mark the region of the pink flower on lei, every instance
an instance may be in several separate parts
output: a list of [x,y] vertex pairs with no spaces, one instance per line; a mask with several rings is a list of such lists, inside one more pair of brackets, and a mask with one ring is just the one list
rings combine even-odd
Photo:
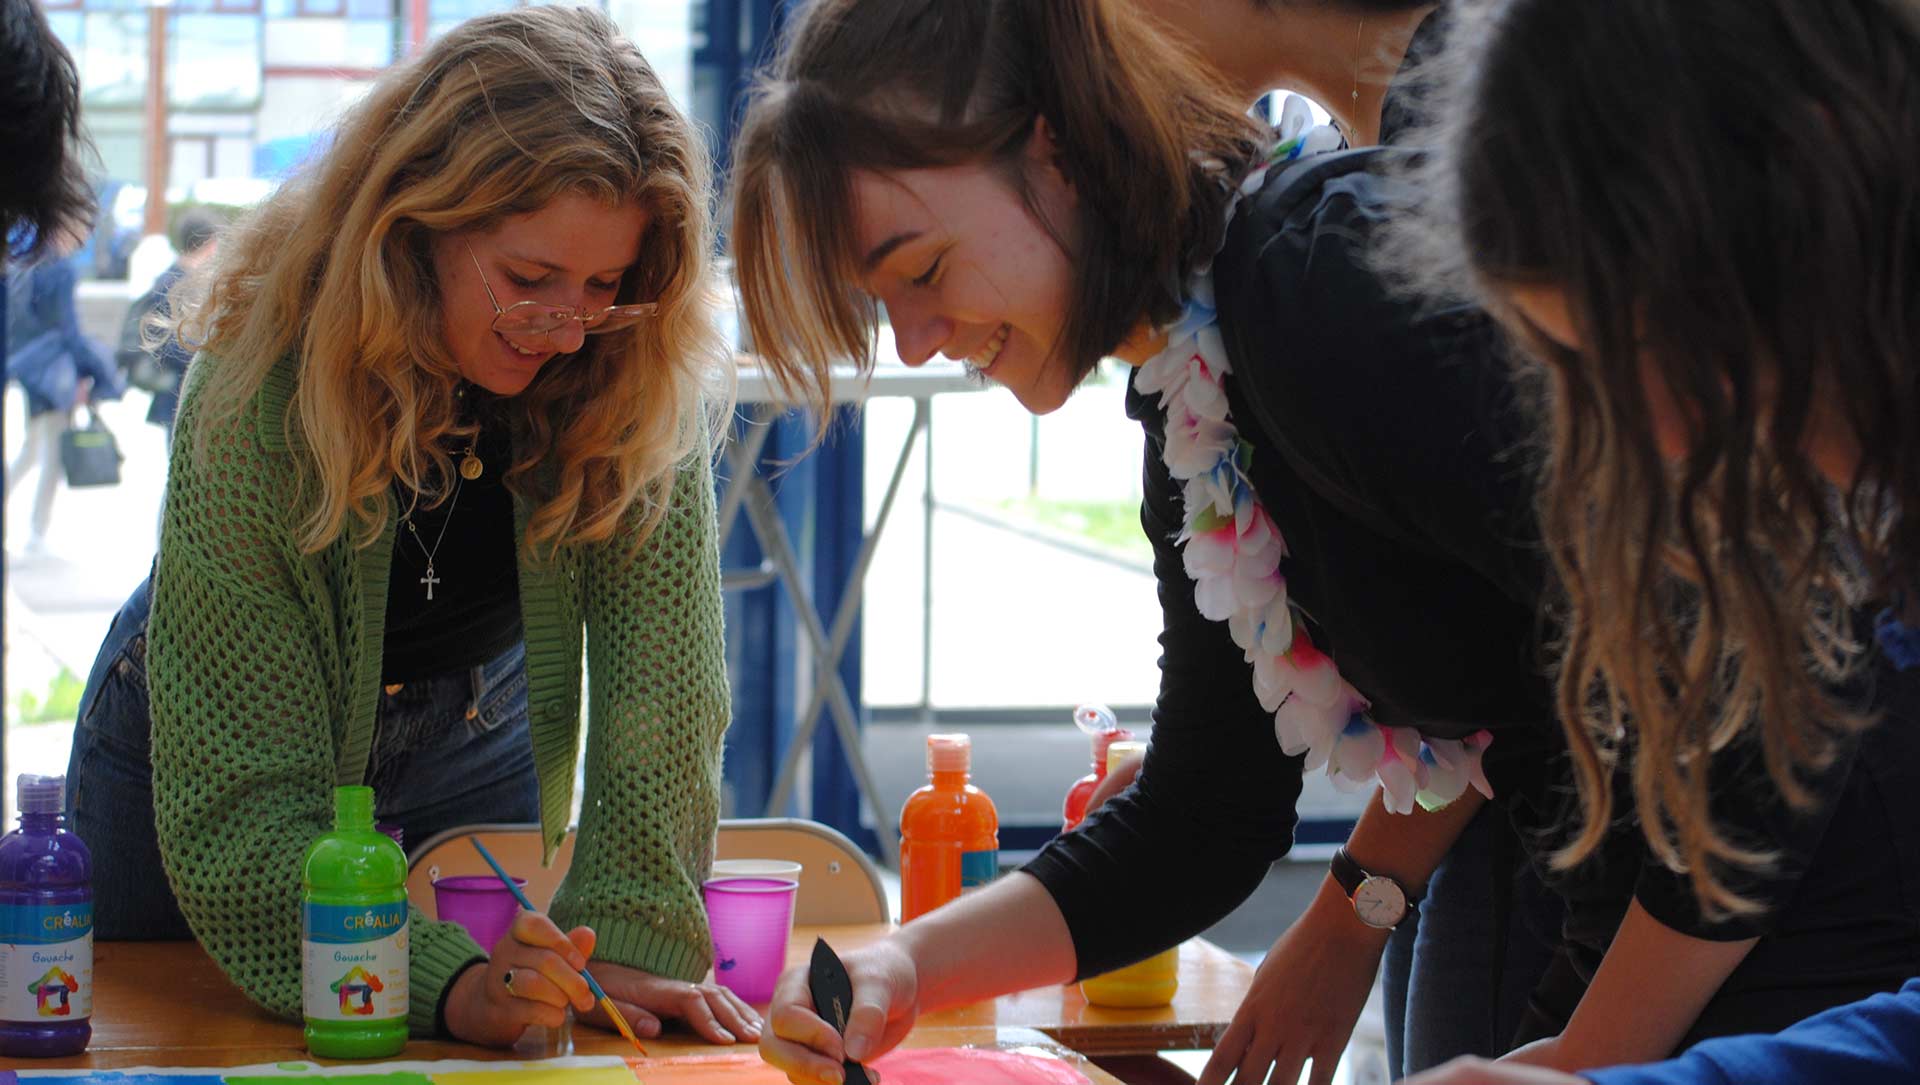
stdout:
[[1257,516],[1224,518],[1205,508],[1184,534],[1183,565],[1196,584],[1196,605],[1209,620],[1224,621],[1266,610],[1285,588],[1278,567],[1285,548],[1263,513]]
[[[1270,670],[1266,683],[1285,690],[1283,699],[1275,709],[1275,733],[1283,752],[1292,755],[1305,755],[1308,772],[1328,764],[1330,773],[1337,771],[1329,762],[1337,741],[1353,719],[1362,719],[1368,702],[1343,680],[1332,660],[1315,647],[1305,629],[1295,625],[1290,651],[1265,663]],[[1255,660],[1256,692],[1262,684],[1262,660]]]

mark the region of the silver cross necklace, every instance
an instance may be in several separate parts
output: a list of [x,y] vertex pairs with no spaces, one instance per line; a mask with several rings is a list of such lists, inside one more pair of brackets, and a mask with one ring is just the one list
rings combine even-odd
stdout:
[[418,581],[426,587],[426,597],[429,602],[435,599],[434,588],[441,580],[436,573],[435,560],[457,506],[458,500],[465,480],[470,477],[477,477],[482,471],[474,470],[469,474],[468,464],[480,465],[474,446],[470,445],[463,455],[462,468],[459,473],[461,477],[456,483],[447,508],[447,514],[434,544],[429,550],[414,524],[411,513],[401,521],[426,558],[427,562],[425,575]]

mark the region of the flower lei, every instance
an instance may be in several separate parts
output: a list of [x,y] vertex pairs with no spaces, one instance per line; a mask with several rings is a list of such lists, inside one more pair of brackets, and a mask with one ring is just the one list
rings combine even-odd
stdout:
[[[1452,802],[1470,786],[1491,799],[1493,793],[1480,764],[1493,735],[1485,729],[1463,740],[1425,738],[1412,728],[1380,725],[1366,715],[1371,703],[1343,679],[1333,661],[1314,646],[1305,628],[1295,621],[1280,563],[1289,554],[1284,538],[1255,493],[1248,476],[1254,447],[1235,431],[1223,383],[1232,368],[1220,334],[1210,264],[1193,273],[1183,316],[1165,330],[1168,345],[1139,369],[1135,384],[1142,395],[1159,395],[1166,415],[1164,459],[1172,477],[1183,484],[1185,570],[1194,581],[1196,606],[1210,620],[1223,621],[1251,664],[1254,690],[1263,710],[1273,713],[1276,738],[1286,755],[1305,755],[1305,771],[1323,768],[1336,785],[1355,790],[1378,778],[1388,810],[1410,814],[1416,804],[1433,810]],[[1239,199],[1258,191],[1270,168],[1342,146],[1337,130],[1313,124],[1304,100],[1291,96],[1285,104],[1277,146],[1234,194],[1226,213],[1230,223]]]

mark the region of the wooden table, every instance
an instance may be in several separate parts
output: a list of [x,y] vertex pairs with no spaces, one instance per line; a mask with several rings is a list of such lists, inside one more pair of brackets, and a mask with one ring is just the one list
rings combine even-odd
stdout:
[[[94,1038],[86,1055],[34,1063],[35,1068],[122,1068],[132,1066],[230,1066],[309,1059],[299,1026],[269,1016],[249,1002],[194,942],[100,942],[95,946]],[[1087,1005],[1076,988],[1044,988],[922,1017],[911,1039],[914,1046],[961,1046],[984,1043],[1027,1043],[1033,1032],[1084,1056],[1145,1055],[1162,1050],[1209,1047],[1225,1027],[1252,980],[1251,966],[1197,939],[1181,949],[1180,991],[1172,1006],[1148,1010],[1112,1010]],[[512,1050],[491,1050],[449,1041],[413,1041],[400,1057],[406,1059],[524,1059],[569,1055],[621,1055],[631,1051],[617,1035],[592,1028],[571,1026],[553,1033],[535,1028]],[[789,952],[790,963],[804,962],[817,935],[844,952],[879,939],[886,926],[796,928]],[[647,1043],[650,1054],[663,1057],[723,1053],[743,1048],[717,1048],[677,1030]]]
[[[926,1027],[1029,1027],[1080,1053],[1094,1057],[1153,1054],[1158,1051],[1211,1048],[1228,1025],[1252,983],[1253,967],[1204,940],[1195,938],[1180,948],[1179,990],[1170,1006],[1146,1009],[1112,1009],[1087,1004],[1077,986],[1045,987],[923,1016],[919,1024]],[[789,954],[790,964],[804,961],[815,934],[824,936],[839,951],[854,949],[881,938],[889,928],[875,925],[812,930],[797,927]]]
[[[192,1040],[157,1049],[102,1049],[98,1030],[93,1046],[83,1058],[54,1058],[19,1065],[19,1070],[103,1070],[141,1066],[148,1068],[220,1068],[284,1062],[316,1062],[325,1066],[350,1066],[311,1056],[300,1044],[300,1029],[291,1025],[278,1025],[285,1035],[266,1047],[198,1047]],[[493,1050],[437,1041],[416,1041],[394,1057],[395,1062],[427,1062],[431,1060],[525,1060],[584,1055],[633,1056],[625,1041],[596,1029],[568,1029],[552,1038],[541,1028],[510,1050]],[[923,1027],[910,1032],[899,1047],[995,1047],[1006,1050],[1029,1050],[1063,1059],[1086,1075],[1090,1085],[1128,1085],[1079,1052],[1061,1046],[1034,1029],[994,1029],[990,1027]],[[717,1047],[670,1037],[646,1042],[650,1058],[712,1058],[756,1053],[751,1047]]]

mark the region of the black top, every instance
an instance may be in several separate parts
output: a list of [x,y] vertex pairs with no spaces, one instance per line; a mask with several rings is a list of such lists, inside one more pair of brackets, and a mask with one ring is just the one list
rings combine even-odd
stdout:
[[[1443,738],[1491,729],[1486,768],[1498,801],[1522,831],[1540,867],[1578,816],[1542,651],[1548,570],[1537,545],[1525,429],[1496,329],[1474,310],[1429,310],[1391,294],[1366,268],[1364,249],[1390,209],[1388,181],[1367,171],[1344,174],[1302,197],[1280,191],[1288,173],[1277,170],[1238,213],[1214,267],[1222,336],[1234,369],[1226,388],[1236,428],[1253,446],[1252,484],[1290,546],[1282,569],[1314,639],[1373,706],[1374,719]],[[1129,392],[1128,411],[1146,431],[1142,524],[1153,543],[1163,622],[1162,682],[1146,766],[1133,787],[1046,848],[1026,869],[1045,885],[1070,924],[1082,976],[1107,971],[1200,932],[1238,905],[1291,844],[1302,761],[1283,756],[1226,625],[1201,616],[1180,553],[1181,491],[1161,461],[1165,421],[1157,400]],[[1774,934],[1727,985],[1778,1007],[1783,987],[1817,1010],[1832,993],[1894,988],[1920,961],[1920,780],[1920,726],[1894,722],[1869,741],[1916,748],[1894,765],[1847,751],[1820,788],[1839,799],[1811,817],[1782,810],[1756,756],[1738,747],[1716,759],[1716,820],[1781,856],[1774,875],[1744,886],[1772,910],[1760,919],[1711,923],[1699,916],[1689,881],[1653,860],[1631,820],[1620,823],[1601,860],[1553,884],[1568,899],[1568,954],[1588,979],[1632,900],[1680,932],[1717,940]],[[1877,700],[1902,721],[1920,718],[1913,675],[1879,683]],[[1113,900],[1126,899],[1136,920],[1121,926],[1106,919]]]
[[[1710,923],[1701,920],[1688,880],[1668,870],[1649,854],[1636,822],[1623,824],[1607,841],[1600,856],[1573,872],[1548,879],[1569,902],[1562,956],[1533,998],[1532,1014],[1542,1021],[1522,1041],[1559,1031],[1570,1016],[1632,900],[1669,927],[1704,938],[1727,939],[1760,936],[1760,941],[1724,983],[1678,1046],[1728,1034],[1775,1031],[1832,1007],[1896,989],[1920,970],[1920,670],[1898,673],[1877,657],[1845,696],[1871,706],[1879,722],[1856,741],[1845,743],[1836,764],[1812,782],[1820,800],[1813,810],[1797,813],[1781,802],[1751,741],[1715,758],[1712,806],[1716,825],[1739,841],[1778,854],[1770,872],[1731,879],[1736,888],[1772,909],[1757,919]],[[1543,824],[1535,865],[1572,828],[1571,816],[1555,831]],[[1616,811],[1632,810],[1632,799],[1623,777],[1616,785]]]
[[[1531,535],[1531,480],[1514,454],[1520,422],[1492,327],[1473,311],[1420,312],[1365,272],[1358,253],[1380,216],[1383,182],[1364,171],[1338,179],[1284,217],[1273,206],[1285,171],[1274,171],[1265,190],[1242,205],[1213,268],[1223,336],[1234,370],[1226,385],[1233,420],[1253,448],[1252,484],[1290,547],[1282,568],[1314,641],[1372,704],[1376,721],[1455,739],[1485,728],[1496,736],[1484,762],[1497,795],[1508,801],[1538,787],[1560,742],[1537,635],[1545,569]],[[1048,887],[1073,930],[1081,973],[1095,974],[1201,931],[1240,903],[1291,844],[1302,759],[1283,755],[1251,685],[1251,669],[1225,627],[1200,615],[1177,538],[1182,522],[1182,491],[1163,463],[1164,417],[1158,400],[1129,391],[1128,412],[1145,430],[1143,526],[1152,543],[1163,613],[1162,680],[1146,767],[1134,787],[1046,849],[1026,868]],[[1148,920],[1121,928],[1101,921],[1111,900],[1125,898]]]
[[[522,639],[522,618],[518,588],[517,539],[512,496],[503,479],[513,453],[505,423],[485,427],[478,450],[486,469],[479,479],[460,481],[458,494],[435,507],[407,509],[413,494],[402,494],[389,582],[382,681],[397,684],[470,668],[487,662]],[[430,600],[425,579],[431,549],[435,577]],[[465,442],[452,452],[457,470]]]

